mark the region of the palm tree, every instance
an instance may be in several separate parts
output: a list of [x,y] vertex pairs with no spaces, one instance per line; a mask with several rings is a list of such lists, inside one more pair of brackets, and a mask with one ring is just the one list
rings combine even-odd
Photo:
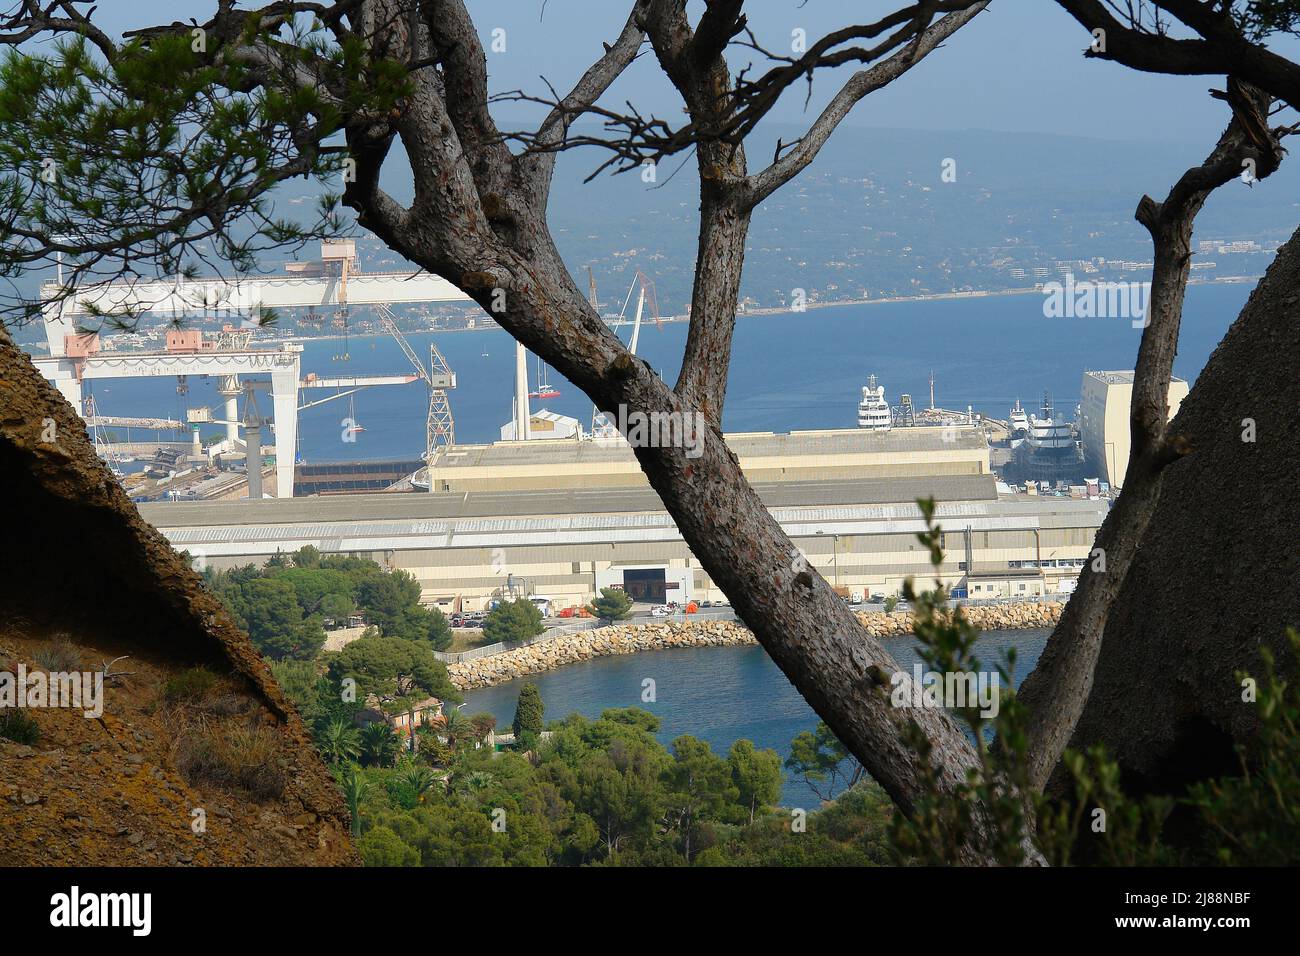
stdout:
[[481,770],[473,770],[466,773],[453,774],[452,783],[453,790],[461,794],[468,794],[483,790],[492,784],[496,776],[490,772]]
[[354,837],[359,836],[359,827],[360,805],[369,789],[369,784],[362,775],[355,764],[349,764],[342,774],[341,779],[342,791],[351,816],[351,832]]
[[316,735],[317,746],[325,760],[333,765],[355,759],[360,755],[360,734],[347,718],[337,717],[319,728]]
[[457,707],[451,707],[443,715],[444,722],[441,732],[446,739],[449,746],[454,752],[457,740],[471,733],[472,729],[468,718]]
[[402,743],[391,727],[385,721],[375,721],[364,728],[360,735],[360,754],[363,765],[391,766],[402,748]]
[[408,758],[401,765],[397,776],[400,783],[410,790],[418,802],[423,803],[425,794],[434,788],[439,782],[438,777],[427,767],[414,762]]

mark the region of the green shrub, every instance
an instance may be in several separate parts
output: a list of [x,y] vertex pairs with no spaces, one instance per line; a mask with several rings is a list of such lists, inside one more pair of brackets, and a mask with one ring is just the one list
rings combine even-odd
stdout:
[[26,710],[9,708],[2,708],[0,712],[0,738],[4,738],[20,744],[34,745],[40,740],[40,731],[37,722]]
[[512,725],[518,743],[522,744],[525,734],[535,738],[543,732],[544,703],[537,685],[528,681],[520,688],[515,715]]
[[633,602],[621,588],[602,588],[600,595],[586,608],[595,616],[606,621],[612,621],[624,619],[630,614]]
[[162,698],[169,703],[199,703],[209,696],[216,688],[219,682],[218,676],[201,666],[187,669],[169,678],[164,684],[162,690]]
[[[1259,729],[1250,746],[1237,746],[1242,774],[1211,781],[1192,788],[1188,801],[1203,820],[1215,862],[1226,865],[1267,866],[1293,865],[1300,857],[1300,682],[1279,675],[1276,659],[1268,646],[1259,650],[1263,661],[1263,679],[1258,682]],[[1300,632],[1292,628],[1287,631],[1292,669],[1300,658]],[[1247,675],[1237,674],[1244,691]]]

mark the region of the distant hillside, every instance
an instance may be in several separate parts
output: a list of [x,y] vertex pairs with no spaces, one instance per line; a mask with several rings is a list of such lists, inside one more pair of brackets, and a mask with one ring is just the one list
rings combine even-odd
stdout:
[[[845,126],[836,132],[813,166],[763,204],[753,220],[743,293],[763,306],[779,306],[796,286],[828,298],[894,295],[1022,287],[1034,282],[1012,276],[1011,268],[1053,267],[1058,260],[1093,259],[1150,261],[1150,242],[1132,215],[1144,191],[1160,199],[1186,167],[1201,162],[1212,145],[1125,143],[1097,139],[976,131],[929,132]],[[679,160],[657,173],[662,188],[649,189],[636,173],[579,182],[599,162],[596,149],[565,155],[551,203],[551,218],[562,252],[576,271],[592,264],[605,300],[624,295],[635,265],[655,276],[663,311],[680,313],[689,295],[698,222],[694,160],[670,177]],[[1300,221],[1300,165],[1290,162],[1271,179],[1252,188],[1235,182],[1216,193],[1198,220],[1196,238],[1284,240]],[[1219,274],[1260,274],[1272,255],[1219,257]],[[751,169],[770,158],[774,136],[795,137],[798,129],[772,127],[768,141],[748,147]],[[956,161],[956,182],[941,181],[943,160]]]
[[[1112,263],[1099,277],[1127,281],[1149,279],[1148,270],[1115,264],[1149,262],[1151,243],[1132,215],[1143,192],[1161,199],[1184,169],[1203,160],[1218,133],[1207,133],[1206,142],[1162,144],[975,130],[939,131],[880,129],[847,125],[836,132],[813,165],[762,205],[754,217],[742,293],[756,307],[782,307],[797,287],[816,300],[1023,288],[1057,275],[1062,262],[1103,258]],[[609,154],[591,147],[561,154],[549,215],[558,245],[582,287],[588,265],[595,272],[603,310],[619,309],[637,267],[654,277],[662,314],[682,314],[689,300],[698,227],[697,179],[693,156],[672,158],[648,185],[637,171],[581,182]],[[1195,238],[1276,243],[1285,239],[1300,221],[1300,163],[1289,159],[1271,179],[1252,188],[1236,181],[1215,193],[1198,219]],[[1196,262],[1215,262],[1215,268],[1196,271],[1194,279],[1262,274],[1273,256],[1267,251],[1198,254]],[[277,212],[291,218],[310,209],[321,187],[294,181],[277,194]],[[747,146],[751,169],[769,161],[777,137],[790,142],[802,129],[773,124]],[[394,154],[383,178],[385,187],[400,201],[410,201],[411,181],[402,156]],[[398,268],[403,261],[371,236],[360,243],[367,268]],[[955,182],[942,181],[945,160],[955,161]],[[262,268],[279,272],[282,263],[268,257]],[[31,294],[36,282],[27,276],[21,286]]]

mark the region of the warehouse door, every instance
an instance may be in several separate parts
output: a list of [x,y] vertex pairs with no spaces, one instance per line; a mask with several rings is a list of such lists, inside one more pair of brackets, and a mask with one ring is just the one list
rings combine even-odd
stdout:
[[624,569],[624,591],[634,602],[649,603],[658,605],[666,603],[666,569]]

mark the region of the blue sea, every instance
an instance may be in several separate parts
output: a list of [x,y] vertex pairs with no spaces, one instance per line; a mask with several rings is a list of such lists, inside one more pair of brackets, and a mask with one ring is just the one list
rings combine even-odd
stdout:
[[[640,707],[657,715],[662,722],[658,738],[667,746],[679,735],[689,734],[708,742],[714,752],[724,756],[734,741],[747,738],[761,748],[774,748],[784,760],[789,754],[791,740],[801,731],[815,728],[818,717],[762,649],[754,646],[665,650],[597,658],[466,694],[465,713],[488,712],[494,715],[502,728],[512,723],[520,687],[526,680],[537,684],[544,702],[547,722],[575,712],[594,718],[607,708]],[[983,669],[993,671],[1012,647],[1017,655],[1013,678],[1017,684],[1032,670],[1049,636],[1047,630],[991,631],[979,637],[976,654]],[[815,807],[820,801],[804,781],[787,775],[781,800],[784,806]],[[885,639],[884,645],[906,671],[918,661],[913,638]],[[643,681],[653,679],[655,701],[643,702]]]
[[[728,431],[780,431],[854,426],[861,387],[869,374],[877,375],[891,404],[907,391],[919,407],[928,403],[930,372],[935,373],[935,400],[942,408],[973,408],[1001,419],[1018,398],[1031,410],[1048,390],[1060,409],[1072,417],[1084,369],[1126,369],[1134,366],[1140,334],[1127,319],[1045,319],[1042,296],[1025,294],[966,299],[867,304],[813,309],[801,314],[748,316],[738,322],[723,426]],[[375,387],[301,413],[299,458],[311,462],[418,457],[422,451],[428,395],[421,384]],[[514,343],[503,330],[439,333],[436,341],[459,378],[451,399],[460,443],[496,441],[501,425],[509,419],[513,385]],[[1192,381],[1248,297],[1251,284],[1192,286],[1189,291],[1175,374]],[[177,395],[174,380],[167,378],[91,382],[101,415],[183,418],[186,407],[220,406],[213,379],[190,378],[188,396]],[[397,343],[385,335],[305,342],[303,375],[406,374],[411,370]],[[643,328],[639,352],[667,378],[675,381],[687,328],[685,322]],[[553,371],[548,377],[561,396],[533,403],[591,424],[592,403]],[[351,415],[364,428],[345,443],[343,419]],[[410,335],[415,350],[426,359],[430,334]],[[529,375],[535,387],[537,366],[532,358]],[[325,397],[323,391],[310,391],[303,400]]]

